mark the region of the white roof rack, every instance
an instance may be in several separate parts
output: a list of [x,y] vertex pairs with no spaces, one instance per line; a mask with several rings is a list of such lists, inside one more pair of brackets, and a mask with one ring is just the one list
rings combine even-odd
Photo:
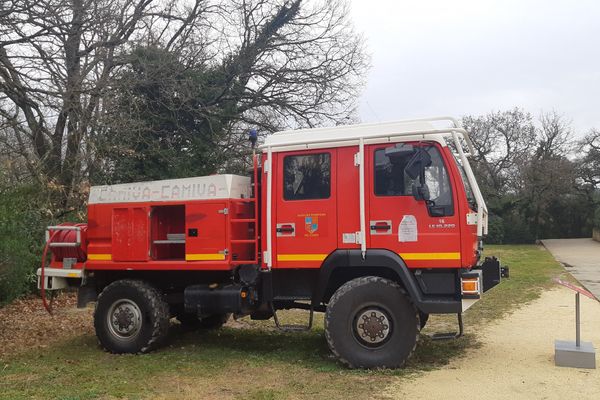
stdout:
[[435,118],[418,119],[381,123],[375,123],[319,128],[282,131],[267,137],[261,148],[271,148],[272,152],[295,150],[302,148],[335,147],[356,145],[360,139],[364,139],[365,143],[390,141],[394,138],[402,137],[406,139],[422,139],[435,140],[444,143],[443,136],[448,136],[454,131],[462,135],[470,149],[471,144],[467,134],[456,119],[452,117],[433,117]]

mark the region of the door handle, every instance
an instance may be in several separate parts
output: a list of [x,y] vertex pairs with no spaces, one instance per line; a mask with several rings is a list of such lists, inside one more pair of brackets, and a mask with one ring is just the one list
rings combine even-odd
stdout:
[[379,224],[375,225],[371,225],[370,228],[372,230],[387,230],[391,229],[391,225],[385,224]]
[[283,225],[285,226],[278,227],[276,228],[276,232],[279,233],[291,233],[295,231],[294,227],[290,225]]

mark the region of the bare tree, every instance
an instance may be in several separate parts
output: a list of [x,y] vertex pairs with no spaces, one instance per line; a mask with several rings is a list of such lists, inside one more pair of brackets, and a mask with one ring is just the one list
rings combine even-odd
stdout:
[[536,239],[543,238],[543,225],[550,225],[554,217],[553,205],[557,204],[567,196],[571,196],[577,191],[576,172],[576,165],[569,158],[572,142],[572,131],[569,124],[563,116],[555,112],[551,112],[540,115],[540,126],[537,130],[536,147],[532,149],[531,155],[521,165],[520,202],[524,215],[528,220]]
[[522,164],[523,160],[527,159],[531,151],[531,145],[535,142],[536,132],[532,117],[529,113],[517,108],[509,111],[492,113],[478,117],[466,116],[463,120],[464,127],[469,133],[475,149],[474,160],[474,167],[479,179],[488,190],[488,198],[498,198],[515,192],[519,174],[519,169]]
[[569,121],[556,112],[542,113],[536,122],[529,114],[519,109],[509,111],[493,113],[479,117],[467,117],[463,120],[466,128],[470,133],[475,146],[474,165],[478,180],[487,200],[493,217],[490,221],[492,231],[502,240],[502,235],[508,241],[526,241],[552,236],[577,236],[589,231],[590,212],[594,199],[593,192],[581,184],[583,180],[594,185],[595,149],[599,142],[593,132],[587,136],[580,153],[588,156],[576,161],[573,153],[572,132]]
[[579,171],[578,175],[583,182],[588,185],[594,190],[600,188],[600,132],[596,129],[591,129],[587,135],[578,143],[578,153],[580,157],[578,160],[578,167]]
[[64,207],[80,181],[89,139],[97,128],[102,109],[103,94],[120,62],[119,57],[129,49],[131,39],[150,35],[152,27],[160,25],[163,32],[170,32],[168,43],[173,43],[194,25],[195,21],[204,9],[200,10],[204,2],[198,0],[189,7],[177,9],[174,1],[155,4],[150,0],[13,0],[4,3],[0,13],[0,111],[2,128],[0,139],[3,146],[24,161],[32,177],[41,183],[49,183],[63,191],[61,203]]
[[250,125],[269,131],[285,126],[308,126],[340,121],[351,114],[367,63],[361,38],[352,31],[344,1],[233,0],[226,2],[203,0],[187,1],[117,0],[12,0],[1,4],[0,17],[0,148],[20,159],[31,177],[43,184],[51,184],[62,191],[61,204],[66,207],[70,198],[79,191],[78,186],[86,177],[92,164],[101,165],[95,158],[95,138],[105,133],[107,106],[119,72],[128,68],[127,55],[140,46],[155,46],[177,55],[186,67],[218,72],[218,89],[200,105],[206,114],[220,116],[222,124],[231,135],[222,140],[221,145],[236,147],[242,131]]

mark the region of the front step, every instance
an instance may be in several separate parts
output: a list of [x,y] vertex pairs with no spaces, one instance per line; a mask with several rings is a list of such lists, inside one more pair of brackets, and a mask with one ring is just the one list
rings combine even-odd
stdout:
[[278,329],[284,332],[301,332],[310,331],[313,325],[313,321],[314,311],[312,307],[310,308],[309,319],[308,325],[292,325],[280,324],[275,308],[273,307],[273,303],[270,304],[275,324]]
[[458,323],[459,327],[459,332],[437,333],[429,336],[431,340],[448,340],[457,339],[464,335],[464,329],[462,317],[462,313],[458,313],[457,316]]

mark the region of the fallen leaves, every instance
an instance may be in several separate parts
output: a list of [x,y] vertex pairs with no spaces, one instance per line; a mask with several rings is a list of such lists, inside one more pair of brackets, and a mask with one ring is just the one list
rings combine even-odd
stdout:
[[50,344],[84,333],[93,333],[92,307],[81,309],[76,309],[76,293],[61,293],[54,298],[53,305],[53,315],[49,315],[43,307],[40,298],[36,296],[29,296],[18,300],[0,309],[0,360],[8,356],[33,349],[44,349]]

